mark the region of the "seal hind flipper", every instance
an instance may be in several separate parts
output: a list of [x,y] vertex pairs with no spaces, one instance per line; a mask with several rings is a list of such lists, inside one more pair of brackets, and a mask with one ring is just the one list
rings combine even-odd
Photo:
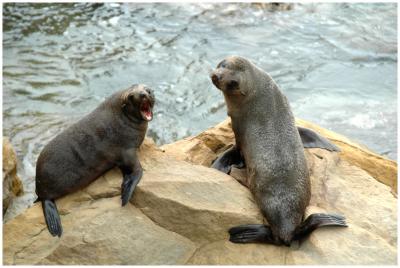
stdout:
[[227,174],[230,174],[232,166],[234,166],[238,168],[243,168],[245,165],[244,159],[241,155],[239,151],[235,145],[224,152],[217,158],[212,163],[211,167]]
[[242,225],[234,227],[229,230],[230,238],[229,240],[234,243],[255,243],[253,242],[269,243],[273,244],[274,242],[272,235],[272,231],[271,231],[270,227],[262,224],[249,224],[247,225]]
[[62,233],[62,227],[60,218],[55,202],[51,200],[43,200],[42,202],[42,206],[45,219],[48,229],[52,236],[56,236],[61,237]]
[[311,215],[297,227],[294,235],[293,240],[299,240],[304,238],[307,236],[316,229],[320,227],[327,226],[335,226],[348,227],[348,225],[347,225],[344,217],[340,215],[317,213]]
[[301,127],[297,127],[299,133],[303,144],[304,149],[305,148],[320,148],[325,149],[331,151],[336,151],[340,152],[341,151],[339,147],[334,144],[324,137],[309,129]]

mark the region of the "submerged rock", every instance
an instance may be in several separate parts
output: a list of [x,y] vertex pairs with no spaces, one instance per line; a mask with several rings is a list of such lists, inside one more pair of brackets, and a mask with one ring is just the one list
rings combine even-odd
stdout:
[[[140,150],[140,160],[144,169],[144,175],[135,192],[130,204],[125,207],[120,206],[120,195],[121,173],[116,169],[111,170],[86,188],[57,201],[65,233],[61,238],[53,238],[47,231],[40,204],[36,204],[20,215],[4,225],[3,252],[4,264],[168,264],[390,264],[397,264],[397,201],[388,187],[372,176],[372,166],[368,172],[345,156],[345,147],[350,146],[347,139],[332,140],[343,149],[340,154],[319,149],[306,149],[306,155],[311,173],[312,196],[307,215],[319,210],[346,215],[349,228],[322,228],[315,231],[303,243],[294,242],[290,248],[259,244],[234,244],[228,241],[227,229],[236,225],[250,223],[262,223],[264,220],[249,190],[228,175],[207,167],[218,154],[235,141],[228,119],[220,124],[196,136],[157,148],[151,140],[146,140]],[[383,157],[376,165],[376,173],[380,174],[379,169],[387,168]],[[367,154],[371,153],[360,146],[360,152]],[[235,172],[234,176],[244,176],[239,172]]]
[[19,196],[23,194],[23,186],[17,174],[17,158],[14,150],[8,138],[3,136],[3,217],[14,197]]

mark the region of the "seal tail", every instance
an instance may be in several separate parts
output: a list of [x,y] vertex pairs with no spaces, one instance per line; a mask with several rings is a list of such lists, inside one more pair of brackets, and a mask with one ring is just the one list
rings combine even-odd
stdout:
[[234,227],[229,230],[230,238],[229,240],[234,243],[251,243],[255,242],[266,243],[273,243],[274,241],[272,236],[272,232],[269,226],[264,225],[260,224],[249,224],[247,225],[242,225]]
[[320,227],[327,226],[336,226],[345,227],[349,226],[347,225],[344,217],[340,215],[317,213],[311,215],[296,228],[293,240],[300,240],[306,237],[307,236],[316,229]]
[[61,237],[62,231],[62,227],[60,218],[55,202],[51,200],[42,200],[42,206],[45,219],[48,229],[52,236],[56,236]]

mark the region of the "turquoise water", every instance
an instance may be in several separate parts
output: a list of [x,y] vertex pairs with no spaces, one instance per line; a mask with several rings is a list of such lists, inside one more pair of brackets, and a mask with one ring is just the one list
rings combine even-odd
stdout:
[[397,4],[294,4],[292,10],[275,12],[249,4],[138,4],[134,3],[110,4],[22,4],[3,4],[3,135],[9,136],[20,160],[19,173],[23,179],[27,193],[16,206],[24,207],[34,199],[34,179],[36,158],[45,144],[58,133],[93,109],[111,93],[136,83],[145,83],[154,89],[157,100],[154,119],[150,124],[148,134],[159,144],[169,143],[181,138],[201,132],[226,118],[226,110],[221,93],[213,86],[208,77],[209,72],[227,55],[236,54],[246,57],[271,74],[288,97],[295,115],[347,136],[377,152],[393,159],[397,158]]

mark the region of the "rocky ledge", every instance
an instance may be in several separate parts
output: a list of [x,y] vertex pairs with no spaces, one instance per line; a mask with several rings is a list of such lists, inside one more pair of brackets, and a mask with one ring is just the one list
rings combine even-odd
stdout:
[[[346,216],[349,228],[322,228],[313,232],[310,237],[301,243],[293,243],[291,247],[282,247],[260,244],[234,244],[228,241],[227,229],[236,225],[250,223],[263,223],[263,218],[249,191],[232,177],[207,167],[216,156],[233,143],[233,134],[228,120],[194,137],[187,138],[158,148],[151,140],[146,140],[140,151],[140,160],[145,171],[130,203],[122,208],[120,204],[121,173],[115,168],[84,189],[57,201],[65,234],[60,238],[54,238],[47,231],[40,204],[36,204],[3,226],[3,261],[5,265],[20,264],[90,264],[94,265],[107,264],[320,264],[397,264],[397,200],[392,190],[396,188],[397,164],[374,153],[342,136],[300,120],[298,124],[312,128],[327,137],[342,149],[341,154],[318,149],[306,149],[306,155],[311,173],[312,195],[307,214],[317,211],[339,213]],[[243,176],[238,172],[234,176]]]
[[21,182],[17,174],[17,158],[14,150],[8,138],[9,137],[3,137],[3,180],[3,216],[14,198],[23,194],[23,187]]

